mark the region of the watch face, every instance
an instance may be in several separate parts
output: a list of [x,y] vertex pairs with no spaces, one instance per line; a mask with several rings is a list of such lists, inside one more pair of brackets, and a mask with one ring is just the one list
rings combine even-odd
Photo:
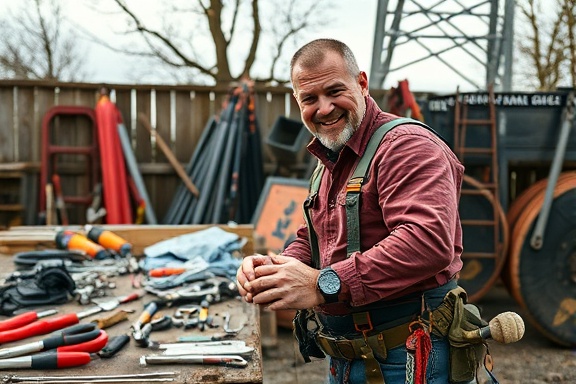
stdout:
[[340,280],[337,274],[333,270],[329,269],[327,270],[323,270],[320,274],[318,282],[318,286],[322,293],[329,295],[334,295],[339,293],[341,284]]

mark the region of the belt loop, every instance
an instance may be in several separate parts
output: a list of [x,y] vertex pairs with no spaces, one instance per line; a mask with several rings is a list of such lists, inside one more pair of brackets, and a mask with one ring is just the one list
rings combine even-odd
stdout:
[[369,312],[365,311],[367,312],[363,312],[353,313],[353,319],[356,331],[361,332],[366,336],[365,333],[370,331],[374,329],[373,328],[371,321]]

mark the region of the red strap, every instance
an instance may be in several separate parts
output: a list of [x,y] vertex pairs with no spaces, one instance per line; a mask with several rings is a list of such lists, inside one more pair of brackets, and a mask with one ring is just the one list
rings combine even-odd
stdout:
[[414,373],[413,371],[414,384],[426,384],[426,373],[430,352],[432,347],[429,333],[423,328],[419,327],[410,335],[406,342],[406,348],[414,354]]

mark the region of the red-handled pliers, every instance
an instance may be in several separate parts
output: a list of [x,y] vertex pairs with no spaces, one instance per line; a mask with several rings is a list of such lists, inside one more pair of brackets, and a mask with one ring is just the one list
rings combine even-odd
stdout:
[[45,334],[79,323],[80,319],[77,314],[73,313],[71,314],[67,314],[33,322],[18,328],[8,330],[0,332],[0,344],[21,340],[30,337]]
[[41,311],[43,312],[30,311],[14,316],[6,320],[0,321],[0,332],[15,329],[29,324],[41,318],[49,316],[58,312],[52,308],[51,310]]
[[[25,368],[40,369],[50,369],[70,367],[82,365],[89,363],[91,359],[90,353],[98,352],[107,344],[108,336],[106,332],[97,328],[94,324],[79,324],[54,333],[49,337],[40,341],[6,349],[0,350],[0,370],[5,369]],[[24,354],[49,350],[46,352],[29,356],[20,356]]]
[[38,369],[42,370],[51,369],[73,367],[87,364],[91,361],[91,357],[89,353],[83,352],[46,352],[30,356],[24,356],[1,360],[0,361],[0,370],[21,368],[26,369]]
[[101,350],[107,344],[108,336],[106,332],[97,328],[92,322],[87,324],[80,324],[68,327],[52,334],[48,337],[42,340],[10,348],[0,349],[0,359],[4,359],[39,352],[56,349],[56,352],[80,352],[95,353]]

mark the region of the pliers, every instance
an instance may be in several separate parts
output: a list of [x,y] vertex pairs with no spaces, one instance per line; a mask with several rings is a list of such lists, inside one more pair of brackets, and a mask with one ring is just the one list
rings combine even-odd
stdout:
[[53,309],[40,312],[32,311],[28,311],[12,317],[6,320],[0,321],[0,332],[11,330],[22,327],[31,323],[41,318],[49,316],[58,312]]
[[[97,328],[94,323],[74,325],[53,333],[48,337],[42,340],[10,348],[0,349],[0,369],[26,368],[39,369],[48,369],[77,366],[86,364],[91,360],[90,353],[94,353],[100,351],[106,344],[108,340],[108,336],[106,332]],[[22,356],[34,352],[45,352],[30,356]]]

